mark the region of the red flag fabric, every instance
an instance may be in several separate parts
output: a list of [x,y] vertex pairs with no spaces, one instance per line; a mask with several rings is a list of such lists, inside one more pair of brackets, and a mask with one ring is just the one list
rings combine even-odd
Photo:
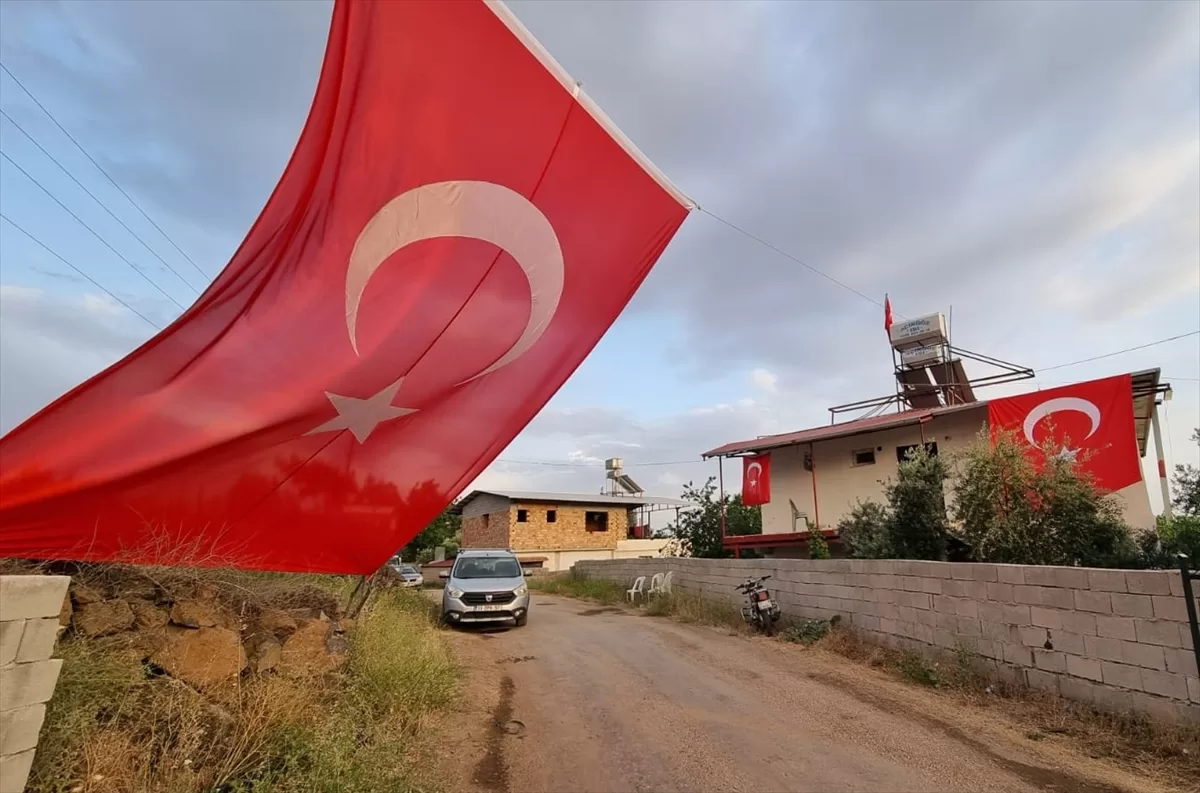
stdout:
[[756,506],[769,503],[771,498],[770,485],[770,453],[756,456],[743,458],[743,469],[742,502],[748,506]]
[[1125,374],[992,401],[988,404],[990,428],[994,436],[998,429],[1008,429],[1032,448],[1050,442],[1064,458],[1078,460],[1083,470],[1090,472],[1099,487],[1111,493],[1142,480],[1134,419],[1131,375]]
[[893,320],[893,315],[889,297],[885,294],[885,300],[884,309],[885,313],[884,324],[885,332],[890,333],[890,329],[894,323]]
[[692,205],[635,150],[501,4],[478,2],[339,2],[310,116],[280,183],[229,265],[185,315],[131,355],[66,395],[0,440],[0,556],[237,566],[275,570],[364,573],[377,569],[460,493],[548,401],[614,321],[685,218]]

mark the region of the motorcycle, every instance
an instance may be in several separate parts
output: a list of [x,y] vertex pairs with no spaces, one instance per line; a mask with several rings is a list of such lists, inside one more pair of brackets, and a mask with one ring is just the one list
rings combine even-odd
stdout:
[[754,624],[757,629],[767,636],[772,636],[775,631],[775,623],[780,619],[780,609],[771,597],[763,582],[772,576],[766,575],[756,579],[750,579],[735,588],[747,596],[747,603],[741,607],[742,618],[748,623]]

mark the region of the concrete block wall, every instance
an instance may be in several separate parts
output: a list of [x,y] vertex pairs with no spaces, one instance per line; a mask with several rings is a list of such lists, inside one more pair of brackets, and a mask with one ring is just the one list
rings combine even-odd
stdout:
[[1177,571],[1145,571],[884,560],[722,560],[666,558],[579,562],[575,568],[582,573],[627,583],[639,576],[674,570],[673,586],[710,597],[740,600],[733,587],[751,576],[772,575],[770,585],[786,616],[827,619],[839,614],[852,629],[870,641],[935,657],[964,650],[972,655],[978,668],[996,678],[1048,691],[1109,710],[1133,710],[1171,721],[1200,722],[1200,676],[1197,672],[1180,575]]
[[0,793],[20,793],[24,790],[49,700],[56,685],[62,661],[51,657],[60,627],[59,619],[70,578],[63,576],[0,576]]

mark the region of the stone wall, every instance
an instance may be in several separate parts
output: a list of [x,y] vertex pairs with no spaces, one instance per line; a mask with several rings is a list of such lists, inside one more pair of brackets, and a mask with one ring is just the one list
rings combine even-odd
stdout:
[[718,598],[739,599],[733,587],[750,576],[773,575],[769,584],[786,616],[826,619],[839,614],[852,629],[872,642],[934,656],[966,650],[979,670],[995,678],[1048,691],[1109,710],[1133,710],[1171,721],[1200,722],[1200,688],[1180,576],[1177,571],[1148,571],[880,560],[717,560],[669,558],[578,562],[577,571],[626,583],[638,576],[673,570],[676,588]]
[[58,634],[69,581],[66,576],[0,576],[0,793],[19,793],[24,789],[33,760],[40,730],[45,717],[46,705],[54,691],[63,661],[51,657]]
[[[515,503],[511,509],[509,536],[510,547],[517,551],[556,550],[616,549],[618,541],[626,539],[628,527],[628,509],[623,507],[582,506],[568,506],[540,503]],[[607,531],[588,531],[586,525],[586,512],[607,512]],[[518,522],[518,510],[525,510],[526,522]],[[554,510],[556,520],[549,523],[547,514]]]

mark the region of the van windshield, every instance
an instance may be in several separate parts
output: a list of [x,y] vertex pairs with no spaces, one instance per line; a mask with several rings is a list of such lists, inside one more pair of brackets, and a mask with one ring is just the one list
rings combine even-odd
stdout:
[[513,558],[493,557],[472,557],[470,558],[460,558],[457,562],[453,574],[455,578],[470,579],[493,578],[515,578],[522,577],[521,567]]

